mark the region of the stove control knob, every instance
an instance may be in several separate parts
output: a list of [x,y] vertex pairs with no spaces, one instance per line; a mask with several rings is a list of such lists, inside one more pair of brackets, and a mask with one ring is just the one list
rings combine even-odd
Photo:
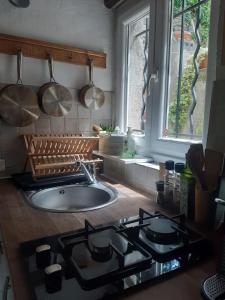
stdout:
[[36,262],[37,268],[42,269],[43,269],[51,264],[51,246],[46,244],[45,245],[41,245],[36,248]]
[[54,265],[51,265],[46,268],[45,269],[45,283],[46,291],[49,293],[54,293],[61,290],[62,286],[62,269],[61,265],[57,264],[52,264]]

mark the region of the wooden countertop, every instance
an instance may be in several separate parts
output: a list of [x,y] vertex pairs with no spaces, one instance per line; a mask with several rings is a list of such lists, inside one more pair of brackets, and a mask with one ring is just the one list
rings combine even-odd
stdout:
[[[14,291],[15,300],[28,300],[32,299],[29,285],[27,279],[27,275],[22,262],[22,258],[19,253],[18,247],[21,242],[26,241],[77,229],[83,227],[85,218],[87,218],[94,225],[111,222],[125,216],[137,215],[139,207],[152,211],[157,210],[158,208],[153,198],[149,198],[130,189],[120,184],[112,184],[121,192],[118,201],[108,207],[95,211],[84,213],[49,213],[34,209],[25,202],[22,195],[12,182],[3,180],[0,184],[0,224],[3,235],[10,268]],[[175,276],[169,279],[153,285],[148,285],[137,291],[119,297],[116,299],[142,300],[146,299],[181,300],[198,300],[202,299],[200,295],[200,288],[202,280],[215,272],[215,262],[212,260]]]

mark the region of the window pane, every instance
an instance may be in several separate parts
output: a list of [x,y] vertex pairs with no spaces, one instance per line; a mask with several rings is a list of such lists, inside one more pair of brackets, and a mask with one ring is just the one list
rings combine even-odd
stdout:
[[146,94],[144,90],[147,79],[147,69],[148,47],[148,37],[149,17],[150,16],[146,15],[136,21],[128,25],[129,37],[128,62],[128,75],[127,98],[127,102],[128,126],[138,130],[143,129],[143,124],[145,120],[145,112],[144,105]]
[[200,1],[198,0],[184,0],[185,9],[186,8],[191,7],[191,6],[196,4]]
[[174,15],[175,15],[180,12],[181,12],[183,4],[183,0],[174,0],[174,7],[173,11]]
[[[169,72],[167,111],[167,115],[165,119],[165,126],[163,132],[163,136],[201,140],[203,131],[204,113],[205,100],[206,80],[208,57],[208,46],[210,7],[210,0],[204,4],[200,5],[200,9],[197,7],[184,13],[173,19],[172,24],[172,31],[171,44],[169,56],[170,63]],[[194,0],[190,0],[185,3],[196,4]],[[176,0],[173,4],[176,5]]]

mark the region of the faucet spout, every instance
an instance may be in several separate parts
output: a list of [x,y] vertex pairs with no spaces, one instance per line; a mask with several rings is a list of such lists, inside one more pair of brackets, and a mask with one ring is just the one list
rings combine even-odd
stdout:
[[92,172],[94,174],[91,174],[91,173],[88,169],[87,167],[87,163],[86,165],[85,163],[81,161],[80,164],[81,169],[84,173],[87,179],[89,184],[97,183],[96,182],[94,171],[94,169],[93,171],[94,167],[92,168],[93,172]]

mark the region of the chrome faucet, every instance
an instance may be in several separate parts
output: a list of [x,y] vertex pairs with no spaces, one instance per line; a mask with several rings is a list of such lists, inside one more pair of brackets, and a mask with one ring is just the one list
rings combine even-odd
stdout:
[[78,167],[79,165],[81,169],[84,173],[88,181],[88,184],[91,184],[96,183],[95,172],[96,172],[95,169],[95,165],[94,163],[86,162],[86,163],[81,161],[78,163]]

